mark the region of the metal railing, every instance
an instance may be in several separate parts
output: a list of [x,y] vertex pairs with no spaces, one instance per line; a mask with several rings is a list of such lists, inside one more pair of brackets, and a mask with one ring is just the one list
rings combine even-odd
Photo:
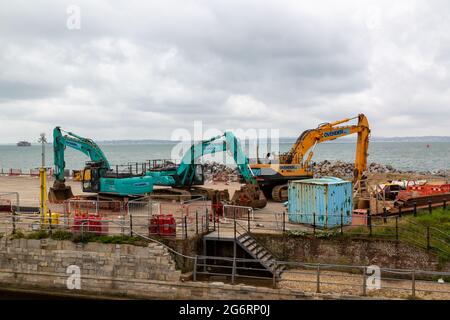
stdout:
[[417,298],[450,299],[450,283],[445,282],[450,276],[450,272],[436,272],[420,270],[404,269],[379,268],[375,266],[359,266],[276,261],[274,265],[286,267],[283,273],[279,279],[276,273],[270,274],[258,265],[259,261],[255,259],[242,259],[229,257],[197,256],[195,260],[195,264],[193,277],[194,281],[210,278],[220,277],[227,280],[234,284],[239,280],[245,282],[261,281],[275,288],[297,290],[302,292],[340,294],[359,296],[369,296],[407,298]]
[[[131,235],[161,244],[174,254],[193,261],[194,265],[193,280],[197,281],[204,277],[218,276],[229,278],[234,285],[238,281],[250,282],[257,281],[262,281],[273,287],[297,290],[304,292],[337,293],[347,295],[400,297],[401,298],[450,298],[450,290],[448,282],[450,278],[450,273],[418,270],[380,268],[380,279],[381,289],[373,289],[368,281],[374,277],[366,272],[371,268],[364,266],[334,265],[328,264],[312,264],[295,262],[275,261],[275,267],[282,266],[287,268],[279,278],[276,273],[271,274],[267,269],[261,267],[259,260],[255,259],[244,259],[229,257],[197,256],[196,257],[185,255],[169,247],[145,232],[141,233],[133,224],[134,218],[127,221],[107,218],[109,232],[114,229],[120,234]],[[59,217],[59,225],[53,224],[55,217],[48,216],[44,222],[39,215],[28,215],[20,214],[14,215],[0,214],[0,226],[14,226],[15,232],[28,228],[35,231],[44,229],[53,232],[60,229],[71,231],[73,227],[78,226],[78,232],[82,235],[93,233],[102,234],[102,229],[97,225],[88,222],[98,222],[98,220],[82,220],[77,225],[68,217]],[[236,231],[235,237],[244,234],[249,231],[248,221],[253,221],[249,211],[246,219],[233,219],[233,227]],[[439,235],[444,239],[449,239],[446,233]],[[251,223],[250,231],[256,227]],[[1,219],[6,219],[7,223],[2,223]],[[373,227],[377,227],[376,223]]]
[[[325,216],[301,214],[288,214],[284,211],[280,213],[263,213],[259,211],[254,211],[245,207],[241,207],[236,219],[240,226],[245,226],[247,232],[265,234],[270,233],[289,234],[295,236],[308,236],[323,237],[344,236],[378,238],[400,241],[434,252],[446,258],[450,258],[450,235],[437,228],[420,225],[405,218],[407,216],[385,214],[381,215],[371,215],[369,211],[367,215],[353,215],[351,220],[349,214],[329,214]],[[236,209],[231,206],[224,206],[224,216],[218,218],[214,227],[217,237],[230,237],[235,231],[234,220],[229,218],[233,213],[227,215],[227,208]]]
[[11,208],[0,213],[0,234],[6,235],[13,234],[17,232],[28,233],[41,230],[52,232],[58,230],[78,234],[86,235],[91,234],[99,236],[131,236],[135,234],[145,234],[149,236],[166,237],[181,239],[185,239],[209,232],[212,226],[211,203],[203,198],[199,198],[177,202],[172,202],[169,195],[166,200],[156,201],[150,197],[143,198],[127,202],[119,201],[87,200],[68,200],[59,204],[49,204],[49,213],[43,216],[38,213],[32,213],[22,214]]

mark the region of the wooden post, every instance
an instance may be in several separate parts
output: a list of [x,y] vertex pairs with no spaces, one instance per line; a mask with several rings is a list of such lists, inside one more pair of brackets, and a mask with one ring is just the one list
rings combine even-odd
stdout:
[[131,213],[129,214],[130,220],[129,224],[130,228],[130,236],[133,236],[133,217]]
[[402,207],[400,204],[399,208],[399,212],[398,215],[401,219],[402,215]]
[[286,230],[286,223],[285,218],[286,220],[286,213],[284,209],[283,212],[283,232],[287,231]]
[[188,237],[187,222],[187,217],[185,214],[184,219],[184,223],[185,239],[189,238]]
[[272,282],[273,289],[276,289],[277,285],[276,280],[276,272],[277,268],[277,264],[276,260],[274,264],[273,275],[273,284]]
[[313,233],[314,237],[316,233],[316,215],[314,211],[313,213]]
[[316,286],[316,293],[320,293],[321,292],[320,289],[320,264],[318,264],[317,267],[317,271]]
[[430,228],[428,225],[427,230],[426,236],[427,238],[427,250],[431,249],[430,248]]
[[398,225],[398,217],[396,217],[395,221],[396,221],[395,225],[396,235],[396,239],[398,242],[399,238],[399,234],[398,230],[399,232]]
[[383,209],[383,223],[386,224],[387,224],[387,209],[385,206]]
[[[237,252],[237,233],[236,226],[237,228],[236,221],[236,212],[234,209],[234,235],[233,250],[234,263],[235,265],[235,261]],[[235,268],[235,266],[232,267]]]
[[232,276],[232,282],[233,286],[235,284],[236,270],[236,255],[233,260]]
[[196,233],[198,236],[198,212],[196,209]]
[[250,222],[250,209],[247,210],[248,218],[248,231],[250,234],[251,229]]
[[[12,234],[15,234],[16,232],[16,210],[13,209],[12,212]],[[18,205],[17,208],[15,209],[18,209]],[[7,235],[7,230],[6,233]]]
[[196,255],[194,262],[193,278],[193,281],[197,281],[197,270],[198,256]]
[[217,236],[219,240],[220,238],[220,219],[217,224]]
[[362,291],[362,296],[366,296],[367,294],[367,267],[363,267],[363,275],[362,280],[363,278]]
[[415,283],[415,270],[413,270],[412,273],[412,297],[414,300],[416,296]]
[[[219,207],[214,207],[214,205],[212,206],[213,216],[213,228],[215,232],[216,229],[216,212],[218,208]],[[218,206],[217,204],[216,206]]]
[[414,209],[414,217],[417,217],[417,202],[415,202],[413,203]]
[[52,232],[52,214],[50,210],[48,212],[48,227],[49,233],[51,236]]
[[432,202],[430,201],[428,201],[428,204],[429,214],[432,214]]

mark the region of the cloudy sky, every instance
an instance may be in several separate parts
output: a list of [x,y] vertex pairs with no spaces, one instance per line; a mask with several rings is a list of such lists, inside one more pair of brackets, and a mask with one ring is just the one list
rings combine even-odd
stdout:
[[[98,140],[113,139],[170,139],[173,130],[180,128],[193,129],[193,121],[202,121],[205,128],[230,129],[269,128],[280,129],[280,136],[296,136],[305,129],[314,127],[318,124],[364,113],[368,116],[374,136],[401,136],[450,135],[450,3],[446,0],[416,1],[344,1],[201,1],[75,1],[12,1],[0,0],[0,142],[15,142],[22,139],[31,140],[43,131],[49,135],[55,125]],[[76,5],[81,9],[80,30],[77,26],[70,5]]]

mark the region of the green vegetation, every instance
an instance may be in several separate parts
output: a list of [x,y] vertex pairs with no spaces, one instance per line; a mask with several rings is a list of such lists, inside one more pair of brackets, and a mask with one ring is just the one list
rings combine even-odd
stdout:
[[[445,210],[442,208],[434,209],[431,214],[427,210],[419,211],[416,218],[411,214],[405,215],[401,218],[388,218],[385,224],[382,218],[378,217],[372,220],[372,237],[396,239],[412,245],[431,250],[437,254],[441,263],[450,262],[450,207]],[[344,236],[348,237],[363,236],[365,237],[369,235],[369,227],[351,227],[345,229]]]
[[67,240],[72,241],[76,243],[82,243],[95,242],[107,244],[126,244],[142,246],[146,246],[148,242],[138,237],[123,235],[110,236],[90,234],[86,234],[82,236],[81,234],[74,234],[70,232],[63,230],[55,230],[50,234],[45,230],[41,230],[25,234],[18,230],[15,234],[11,235],[11,239],[33,239],[37,240],[44,239],[63,240]]
[[58,240],[72,240],[73,236],[74,235],[70,232],[62,230],[57,230],[53,232],[51,236],[51,239]]
[[125,235],[121,236],[104,236],[106,235],[99,236],[91,234],[89,235],[85,235],[82,237],[79,235],[75,235],[71,240],[74,242],[79,242],[84,243],[91,242],[95,242],[107,244],[126,244],[142,246],[147,246],[148,242],[138,237],[128,236]]
[[23,232],[19,230],[20,231],[17,231],[13,234],[11,235],[11,239],[17,239],[26,238],[26,236]]
[[[332,230],[324,230],[316,229],[315,237],[320,239],[343,238],[348,238],[352,239],[357,238],[386,239],[397,240],[424,249],[436,254],[440,265],[450,262],[450,206],[445,210],[442,208],[434,209],[431,214],[428,210],[419,211],[416,218],[411,214],[405,215],[401,218],[395,217],[387,217],[386,222],[382,216],[372,216],[372,230],[367,226],[346,226],[342,235],[339,227]],[[286,232],[287,236],[293,238],[304,238],[313,236],[312,230],[305,231],[291,230]]]
[[27,239],[37,239],[35,240],[45,239],[49,237],[49,234],[44,230],[41,230],[37,231],[30,233],[27,235],[26,236]]
[[431,214],[427,211],[420,211],[417,217],[408,217],[407,219],[415,222],[426,227],[432,227],[436,228],[449,235],[450,235],[450,209],[448,206],[446,210],[442,208],[433,210]]

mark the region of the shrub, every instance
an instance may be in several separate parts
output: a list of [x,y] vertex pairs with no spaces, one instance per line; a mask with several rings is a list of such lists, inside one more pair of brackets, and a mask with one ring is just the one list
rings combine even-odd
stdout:
[[72,233],[67,231],[61,230],[57,230],[53,232],[51,236],[51,239],[58,240],[71,240],[73,237]]
[[48,231],[41,230],[34,232],[33,232],[24,237],[28,239],[37,239],[35,240],[45,239],[49,237],[49,236],[47,232]]

